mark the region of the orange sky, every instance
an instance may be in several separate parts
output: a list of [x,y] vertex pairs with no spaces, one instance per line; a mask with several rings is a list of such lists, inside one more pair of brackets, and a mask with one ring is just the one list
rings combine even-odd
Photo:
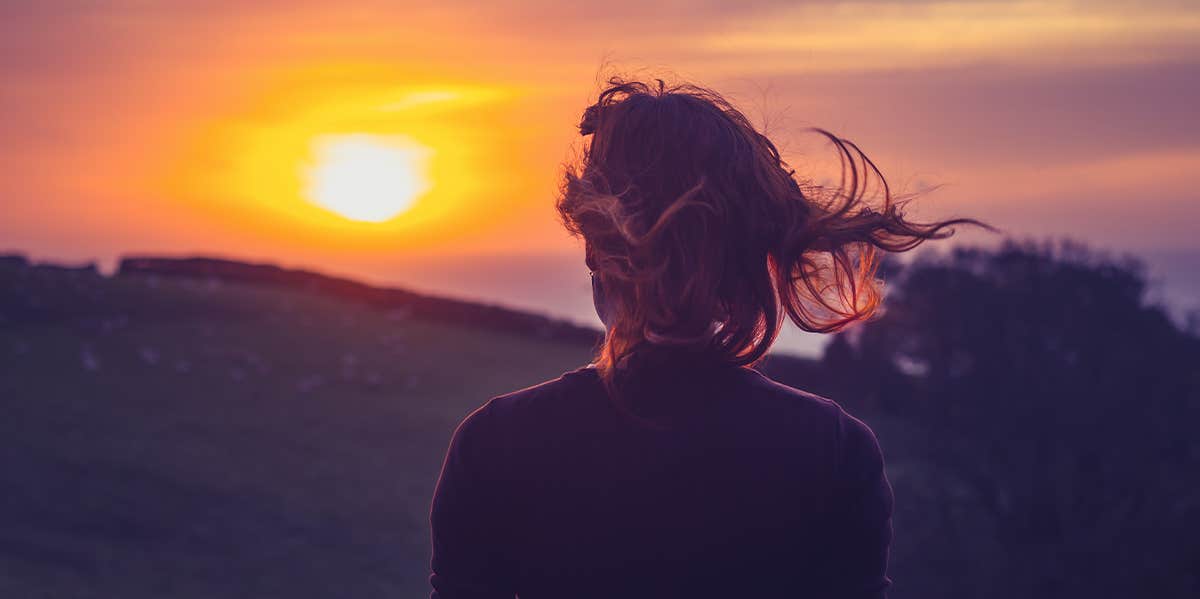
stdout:
[[[0,248],[27,252],[36,258],[110,261],[123,252],[212,253],[299,265],[588,318],[585,276],[550,286],[544,279],[575,276],[578,246],[561,231],[552,207],[560,164],[571,156],[579,112],[594,94],[602,63],[621,71],[671,72],[727,92],[775,137],[803,175],[811,153],[799,131],[810,124],[831,129],[863,146],[895,184],[910,189],[945,185],[919,202],[918,216],[976,215],[1019,235],[1068,235],[1109,249],[1200,256],[1200,199],[1195,177],[1200,165],[1200,10],[1194,2],[971,2],[646,2],[568,3],[549,1],[455,3],[262,1],[224,2],[0,2],[0,202]],[[302,167],[312,159],[314,139],[345,134],[400,135],[430,148],[430,189],[410,211],[384,223],[352,222],[311,204],[303,195]]]

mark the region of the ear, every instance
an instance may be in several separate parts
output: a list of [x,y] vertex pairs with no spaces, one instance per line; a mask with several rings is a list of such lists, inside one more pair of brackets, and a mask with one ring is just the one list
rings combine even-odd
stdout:
[[585,263],[589,269],[593,271],[597,269],[597,264],[591,243],[585,241]]

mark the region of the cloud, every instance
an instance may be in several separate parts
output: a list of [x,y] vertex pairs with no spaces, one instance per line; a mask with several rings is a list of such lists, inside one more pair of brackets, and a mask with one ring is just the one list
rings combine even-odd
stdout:
[[763,13],[731,16],[719,32],[702,35],[699,49],[723,61],[769,72],[907,69],[970,64],[979,62],[1034,65],[1115,65],[1166,61],[1195,57],[1200,49],[1200,11],[1183,9],[1173,3],[1130,6],[1122,4],[1058,2],[894,2],[798,3]]

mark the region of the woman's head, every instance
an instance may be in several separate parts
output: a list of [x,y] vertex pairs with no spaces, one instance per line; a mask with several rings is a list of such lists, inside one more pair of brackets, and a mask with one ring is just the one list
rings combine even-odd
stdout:
[[584,113],[579,132],[591,138],[578,163],[567,167],[557,207],[567,229],[585,240],[587,263],[597,281],[610,322],[596,365],[609,384],[639,355],[670,349],[732,365],[749,365],[764,357],[787,317],[806,331],[831,332],[872,315],[880,302],[876,250],[905,251],[924,241],[951,236],[950,225],[978,221],[960,219],[931,223],[908,222],[875,165],[853,144],[820,130],[842,159],[842,182],[837,188],[823,188],[799,182],[774,145],[744,115],[714,91],[687,84],[668,86],[659,79],[653,84],[614,78]]

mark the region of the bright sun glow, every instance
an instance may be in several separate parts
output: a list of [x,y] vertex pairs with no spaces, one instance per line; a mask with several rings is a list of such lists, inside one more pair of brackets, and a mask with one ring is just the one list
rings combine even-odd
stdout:
[[311,202],[351,220],[370,222],[388,221],[411,208],[415,201],[432,188],[428,175],[428,163],[433,151],[407,137],[353,134],[320,137],[313,141],[313,161],[305,168],[306,196]]

